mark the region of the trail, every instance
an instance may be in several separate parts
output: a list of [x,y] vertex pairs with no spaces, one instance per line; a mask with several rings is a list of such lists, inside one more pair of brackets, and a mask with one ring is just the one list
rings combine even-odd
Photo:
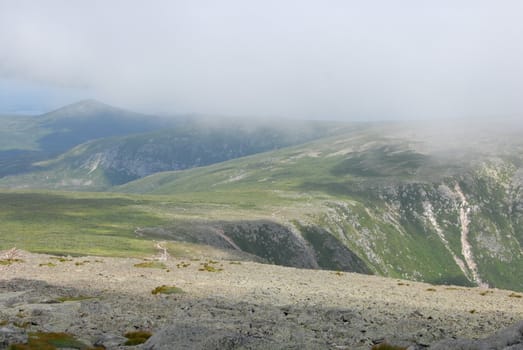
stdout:
[[477,284],[478,286],[487,288],[488,284],[483,281],[482,280],[478,272],[477,265],[474,259],[472,248],[468,240],[469,227],[470,223],[470,206],[466,198],[459,185],[456,182],[454,189],[460,200],[459,207],[460,212],[461,232],[461,237],[462,253],[466,263],[468,267],[472,274],[473,279]]
[[156,242],[155,247],[157,249],[160,251],[160,256],[159,254],[158,260],[163,261],[167,261],[170,256],[168,252],[166,247],[164,246],[165,242]]

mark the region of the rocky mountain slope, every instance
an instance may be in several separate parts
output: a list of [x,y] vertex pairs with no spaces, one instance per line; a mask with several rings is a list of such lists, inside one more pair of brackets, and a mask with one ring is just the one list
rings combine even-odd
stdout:
[[[445,143],[431,139],[437,132],[421,128],[410,131],[420,136],[406,135],[409,131],[401,125],[362,130],[301,146],[185,172],[163,173],[120,187],[121,191],[178,195],[199,191],[208,198],[218,198],[223,195],[273,192],[271,220],[279,223],[305,240],[319,260],[334,262],[340,250],[331,247],[343,247],[356,257],[358,268],[382,275],[438,283],[455,283],[465,285],[484,285],[523,290],[523,264],[521,219],[523,214],[521,142],[513,128],[501,136],[481,128],[469,129],[470,139],[464,140],[455,135],[447,135],[452,142]],[[278,199],[293,197],[309,203],[305,205],[278,205]],[[235,236],[234,230],[221,228],[236,244],[248,238]],[[253,235],[245,246],[251,247],[261,236]],[[342,265],[332,263],[325,266],[344,269]],[[276,252],[277,238],[273,240],[273,248]]]
[[[43,347],[48,339],[68,344],[70,348],[84,349],[95,346],[103,346],[107,349],[335,349],[368,350],[377,344],[386,343],[411,349],[459,349],[465,342],[456,343],[454,339],[480,339],[523,319],[523,299],[520,294],[505,290],[433,285],[367,275],[306,270],[233,260],[225,256],[219,259],[195,255],[192,260],[181,260],[168,257],[163,260],[149,260],[90,257],[60,257],[19,252],[11,265],[0,265],[0,347],[31,342],[34,349]],[[518,349],[522,344],[521,324],[511,331],[499,334],[494,343],[474,345],[492,349]],[[125,345],[133,331],[153,337],[144,343],[132,346]]]
[[[487,286],[523,291],[523,147],[521,123],[433,123],[366,123],[352,124],[299,122],[283,125],[183,121],[172,129],[90,140],[55,158],[32,164],[29,173],[1,178],[0,185],[10,188],[78,189],[134,193],[135,197],[115,200],[126,205],[110,207],[121,214],[111,216],[112,223],[107,223],[103,215],[88,208],[91,202],[102,206],[113,201],[100,194],[98,199],[73,199],[70,203],[80,203],[82,214],[74,213],[65,205],[44,220],[57,223],[30,226],[42,237],[64,236],[73,225],[84,225],[75,229],[107,245],[107,235],[112,234],[123,240],[135,240],[162,239],[248,254],[254,260],[289,266],[361,272],[434,283]],[[93,119],[89,111],[99,108],[90,102],[74,107],[87,113],[70,116],[67,108],[42,119],[71,131]],[[35,204],[22,201],[21,208],[2,216],[6,226],[25,231],[18,221],[33,222]],[[3,197],[43,200],[39,212],[48,212],[42,206],[64,200],[54,195],[23,196],[7,193]],[[113,120],[132,129],[134,116],[119,117],[109,114],[93,121]],[[73,252],[62,244],[59,249],[44,247],[40,251]],[[19,242],[18,238],[3,232],[7,242]],[[85,215],[95,215],[89,223],[80,220]],[[91,252],[108,250],[94,245]],[[60,139],[60,128],[55,128],[54,135]],[[136,199],[145,194],[148,200]],[[130,222],[140,222],[131,228]]]

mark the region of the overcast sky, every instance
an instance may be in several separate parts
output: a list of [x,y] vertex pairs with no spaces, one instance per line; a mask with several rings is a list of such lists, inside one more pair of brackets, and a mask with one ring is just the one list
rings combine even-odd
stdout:
[[523,1],[517,0],[426,0],[295,1],[275,0],[98,1],[0,0],[0,113],[42,111],[85,98],[95,98],[110,104],[153,113],[202,113],[207,114],[339,119],[415,119],[477,117],[523,117]]

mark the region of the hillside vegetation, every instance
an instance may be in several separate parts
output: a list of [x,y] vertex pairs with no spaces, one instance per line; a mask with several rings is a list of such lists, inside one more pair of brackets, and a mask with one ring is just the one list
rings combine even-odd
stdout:
[[[482,129],[470,129],[470,140],[456,138],[446,144],[431,138],[436,132],[420,128],[414,129],[420,140],[407,135],[404,126],[394,124],[388,127],[377,126],[287,149],[240,159],[203,168],[153,175],[116,189],[127,192],[192,196],[196,198],[223,198],[224,202],[234,203],[235,199],[270,192],[272,196],[270,204],[264,202],[264,195],[252,208],[270,206],[272,220],[294,228],[309,244],[319,261],[333,261],[338,251],[325,242],[327,238],[355,254],[372,273],[438,283],[451,283],[469,285],[485,285],[522,290],[523,286],[522,223],[523,214],[521,142],[508,132],[499,143],[499,135],[484,133]],[[277,201],[292,198],[298,203],[293,207]]]
[[[523,291],[523,142],[520,137],[522,129],[519,124],[453,123],[310,123],[300,122],[269,126],[265,123],[206,122],[185,120],[172,127],[161,130],[89,140],[58,156],[32,163],[26,173],[3,177],[0,184],[7,189],[0,193],[2,248],[17,247],[34,251],[66,254],[123,255],[144,256],[155,252],[155,242],[165,241],[176,254],[214,254],[295,267],[352,271],[435,283],[488,286]],[[93,193],[19,191],[24,188],[112,191]]]
[[272,127],[267,124],[248,125],[233,121],[226,122],[220,125],[201,121],[180,122],[177,127],[158,131],[123,136],[98,139],[81,144],[54,159],[32,163],[32,171],[0,180],[0,185],[13,188],[45,188],[75,190],[103,190],[115,185],[119,185],[161,171],[186,169],[203,166],[301,143],[339,132],[337,124],[301,122],[291,127]]

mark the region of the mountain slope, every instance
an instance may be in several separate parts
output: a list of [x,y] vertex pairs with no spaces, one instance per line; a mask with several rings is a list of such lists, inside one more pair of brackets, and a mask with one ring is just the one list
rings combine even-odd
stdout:
[[68,150],[72,147],[93,139],[146,132],[174,126],[176,121],[131,112],[110,106],[94,100],[85,100],[39,116],[6,116],[0,117],[0,164],[4,165],[0,169],[0,177],[27,172],[34,170],[32,163],[48,159]]
[[90,140],[114,136],[126,135],[145,132],[159,129],[173,125],[172,121],[155,117],[132,112],[110,106],[94,100],[84,100],[45,114],[38,117],[40,126],[52,131],[38,140],[40,148],[46,152],[56,154],[63,152],[75,146]]
[[34,164],[33,171],[27,174],[1,179],[0,185],[14,187],[51,188],[90,190],[98,190],[117,185],[161,171],[185,169],[221,162],[231,159],[301,143],[330,134],[338,132],[340,125],[333,123],[296,122],[291,125],[274,127],[266,123],[242,123],[231,121],[223,122],[219,125],[201,121],[182,122],[175,128],[127,136],[98,139],[82,144],[54,159]]
[[[479,124],[467,129],[467,138],[460,137],[463,129],[438,125],[389,124],[375,126],[303,145],[187,171],[156,174],[120,187],[118,191],[158,194],[170,194],[198,200],[219,201],[245,205],[245,198],[251,198],[252,212],[264,212],[270,220],[296,229],[319,258],[329,261],[334,253],[325,249],[325,233],[354,253],[375,274],[439,283],[454,283],[468,285],[484,285],[523,290],[523,232],[521,225],[523,218],[523,146],[519,126],[498,130]],[[285,198],[294,198],[290,204]],[[223,230],[228,237],[231,231]]]

